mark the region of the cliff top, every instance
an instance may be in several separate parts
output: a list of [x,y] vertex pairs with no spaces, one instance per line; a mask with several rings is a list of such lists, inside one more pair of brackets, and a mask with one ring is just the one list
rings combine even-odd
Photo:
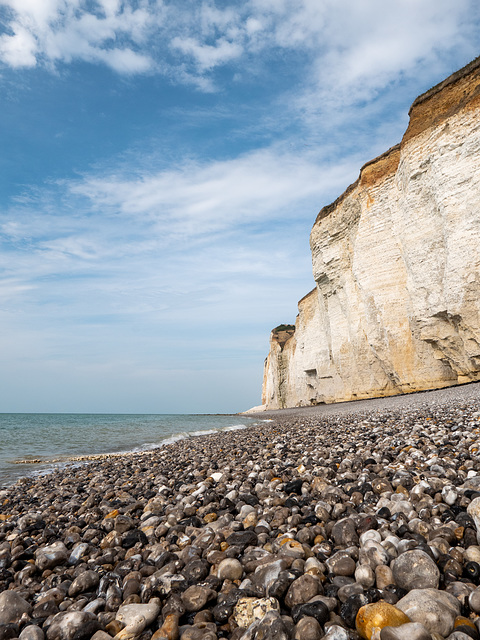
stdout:
[[479,56],[462,68],[455,72],[439,83],[416,98],[409,109],[409,116],[415,107],[437,94],[447,87],[447,86],[457,82],[462,79],[467,77],[470,73],[480,68],[480,56]]
[[437,125],[443,120],[453,115],[464,107],[467,103],[480,95],[480,56],[471,62],[416,98],[409,109],[410,122],[401,142],[375,158],[367,162],[361,167],[359,176],[335,201],[321,209],[315,221],[314,225],[331,214],[352,191],[362,183],[368,185],[396,170],[401,148],[404,144],[430,127]]

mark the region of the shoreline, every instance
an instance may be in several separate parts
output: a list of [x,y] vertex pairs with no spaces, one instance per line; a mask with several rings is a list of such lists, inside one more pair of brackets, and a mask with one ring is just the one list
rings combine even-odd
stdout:
[[[248,415],[264,422],[242,429],[194,436],[151,450],[103,456],[78,466],[54,470],[48,475],[24,478],[0,492],[0,626],[8,624],[11,639],[23,633],[21,640],[69,640],[67,629],[74,629],[76,640],[106,640],[215,639],[252,640],[265,636],[292,640],[297,637],[359,639],[356,625],[359,608],[383,601],[396,611],[403,611],[436,638],[448,638],[461,612],[475,625],[480,613],[480,548],[471,505],[480,494],[480,383],[417,394]],[[436,612],[432,618],[411,610],[408,598],[416,597],[419,584]],[[5,593],[14,619],[2,622]]]
[[[19,414],[15,421],[0,423],[0,428],[6,441],[0,456],[0,488],[5,488],[24,476],[48,473],[54,468],[95,460],[102,460],[110,456],[117,457],[140,451],[153,450],[180,439],[193,437],[230,429],[241,429],[259,420],[236,414],[190,414],[175,416],[168,414],[133,414],[129,416],[122,414],[60,414]],[[55,432],[51,442],[46,435],[50,419],[55,424]],[[73,446],[69,439],[69,433],[74,428],[76,441]],[[25,435],[23,435],[23,416],[28,416]],[[31,445],[35,438],[39,438],[39,449]],[[101,417],[100,428],[96,429],[97,419]],[[145,430],[145,418],[150,419]],[[140,429],[136,430],[136,420],[140,425]],[[83,439],[78,438],[78,434],[83,434]],[[124,416],[128,421],[122,423]],[[12,437],[9,442],[10,432]]]

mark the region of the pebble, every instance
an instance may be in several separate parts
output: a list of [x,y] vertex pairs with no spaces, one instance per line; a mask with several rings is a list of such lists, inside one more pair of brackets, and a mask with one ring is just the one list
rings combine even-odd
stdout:
[[274,610],[275,611],[279,611],[280,607],[278,602],[274,597],[256,599],[256,598],[245,597],[239,599],[234,609],[233,614],[236,624],[242,628],[247,628],[255,621],[263,619],[267,612]]
[[218,577],[223,580],[227,579],[232,581],[237,580],[241,578],[243,573],[243,568],[241,564],[238,559],[234,558],[225,558],[219,563],[217,573]]
[[19,623],[24,615],[29,615],[33,607],[19,594],[13,591],[3,591],[0,595],[0,625],[3,625],[11,623]]
[[460,614],[461,606],[459,600],[449,593],[431,588],[426,589],[415,589],[411,591],[397,603],[397,607],[403,611],[413,622],[419,622],[425,626],[431,633],[435,632],[446,637],[453,631],[456,617]]
[[480,389],[479,383],[442,391],[368,402],[286,411],[247,429],[189,438],[150,451],[85,460],[79,465],[54,470],[51,474],[25,478],[0,492],[0,639],[43,640],[217,640],[317,640],[358,640],[359,636],[373,640],[478,640],[480,607],[480,547],[478,538],[480,506]]
[[409,617],[400,609],[383,601],[373,603],[364,605],[359,610],[356,617],[355,626],[360,636],[366,640],[371,640],[380,631],[385,627],[398,627],[411,621]]
[[285,596],[285,604],[290,609],[299,604],[304,604],[321,592],[321,582],[317,577],[309,574],[304,574],[292,582]]
[[349,640],[350,637],[348,631],[344,628],[340,626],[336,625],[330,626],[323,639],[324,640]]
[[393,578],[396,585],[408,591],[416,589],[438,588],[440,576],[440,571],[433,559],[422,550],[415,549],[404,552],[395,559],[392,565]]
[[35,625],[26,625],[19,635],[19,640],[44,640],[44,632],[39,626]]
[[407,623],[397,627],[388,626],[383,628],[380,634],[380,640],[432,640],[432,635],[422,624],[415,622],[411,623]]
[[66,562],[69,555],[68,551],[64,543],[60,541],[57,541],[49,545],[42,547],[35,552],[35,556],[36,558],[35,563],[39,570],[43,571],[47,569],[51,569]]
[[160,611],[159,602],[157,598],[146,604],[135,604],[121,605],[116,614],[115,619],[125,626],[114,636],[119,640],[129,640],[127,639],[138,637],[144,629],[152,623],[157,617]]
[[47,640],[88,640],[98,630],[100,625],[95,615],[91,613],[87,613],[79,611],[72,611],[70,612],[60,612],[54,616],[49,626],[46,634]]
[[185,606],[186,612],[195,612],[201,610],[206,604],[211,597],[217,595],[213,590],[201,585],[192,585],[185,590],[181,595],[182,600]]
[[295,640],[320,640],[323,636],[322,628],[318,622],[315,618],[306,616],[301,619],[297,624],[295,628],[295,634],[294,636]]

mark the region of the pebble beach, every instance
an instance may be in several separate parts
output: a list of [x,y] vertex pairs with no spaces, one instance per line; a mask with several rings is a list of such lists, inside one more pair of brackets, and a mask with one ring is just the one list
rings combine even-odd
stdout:
[[256,426],[180,440],[151,451],[99,457],[37,477],[25,477],[0,493],[0,639],[43,640],[215,640],[222,637],[237,640],[480,640],[480,384],[469,385],[406,396],[264,413]]

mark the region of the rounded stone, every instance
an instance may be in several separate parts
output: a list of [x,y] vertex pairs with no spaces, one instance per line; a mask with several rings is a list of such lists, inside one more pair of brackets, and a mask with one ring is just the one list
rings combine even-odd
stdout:
[[290,608],[296,605],[305,603],[321,592],[321,584],[318,578],[309,574],[304,574],[292,582],[285,597],[285,605]]
[[449,593],[445,591],[441,591],[434,589],[429,588],[425,589],[414,589],[397,602],[397,607],[403,611],[413,622],[419,622],[425,626],[430,633],[437,633],[445,637],[453,631],[455,618],[460,614],[460,604],[459,600]]
[[406,623],[411,622],[410,618],[400,609],[383,601],[368,604],[360,608],[357,614],[355,623],[356,629],[360,636],[366,640],[371,640],[374,632],[382,629],[387,626],[397,627]]
[[351,595],[341,606],[340,609],[340,615],[341,617],[349,627],[355,627],[356,618],[358,613],[361,608],[369,603],[367,596],[363,593]]
[[179,635],[179,618],[178,614],[173,613],[166,616],[161,627],[152,635],[152,640],[160,640],[165,638],[168,640],[176,640]]
[[394,579],[396,584],[400,587],[409,591],[413,589],[423,589],[432,588],[437,589],[439,584],[440,572],[434,561],[425,552],[416,549],[404,552],[393,562],[392,569]]
[[13,623],[8,624],[0,625],[0,640],[12,640],[18,638],[19,626]]
[[319,640],[323,637],[323,633],[319,623],[314,617],[305,616],[296,624],[295,631],[294,640]]
[[59,612],[59,609],[54,599],[47,599],[40,603],[35,606],[32,611],[32,618],[38,621],[43,619],[44,620],[50,616],[55,614]]
[[160,611],[160,606],[158,601],[152,601],[145,604],[134,604],[122,605],[118,610],[116,614],[116,621],[122,623],[126,626],[116,634],[117,640],[127,640],[138,635],[157,618]]
[[368,588],[372,587],[375,583],[376,578],[374,572],[370,566],[366,564],[361,564],[356,566],[355,573],[355,578],[356,582],[362,585],[363,587]]
[[192,585],[185,590],[181,595],[182,602],[185,606],[186,611],[191,612],[200,611],[215,592],[208,588],[200,585]]
[[28,615],[33,611],[31,606],[24,598],[14,591],[7,590],[9,591],[3,591],[0,595],[0,624],[18,623],[24,613]]
[[454,623],[454,630],[462,631],[468,634],[468,635],[473,634],[475,635],[475,639],[479,635],[477,628],[472,620],[463,616],[456,616]]
[[473,499],[470,503],[467,508],[467,512],[474,520],[477,531],[477,540],[480,545],[480,497],[478,497]]
[[358,545],[359,541],[358,535],[357,535],[354,521],[350,518],[345,518],[335,523],[332,529],[332,535],[337,545],[349,546]]
[[324,625],[329,618],[329,614],[330,612],[328,606],[323,601],[315,599],[313,601],[294,606],[291,613],[294,622],[297,623],[303,616],[312,617],[316,619],[320,625]]
[[473,591],[472,591],[468,597],[468,603],[471,610],[475,613],[479,614],[480,612],[480,587],[478,587]]
[[352,576],[355,572],[356,568],[356,564],[352,557],[346,553],[340,551],[335,554],[329,558],[326,562],[328,568],[331,573],[337,576]]
[[243,571],[243,567],[241,563],[235,558],[226,558],[219,563],[217,571],[217,575],[221,580],[227,579],[233,581],[238,580],[242,577]]
[[432,640],[432,636],[428,630],[420,623],[412,622],[414,623],[407,623],[397,627],[386,626],[382,629],[380,635],[380,640]]
[[68,594],[70,597],[74,597],[79,594],[87,591],[91,591],[95,589],[98,585],[100,581],[100,577],[96,571],[88,570],[83,572],[78,576],[75,579],[68,590]]
[[360,560],[362,563],[369,564],[373,570],[380,565],[388,565],[390,561],[390,557],[387,551],[380,543],[370,538],[361,549],[360,554]]
[[110,634],[102,630],[98,630],[92,637],[91,640],[110,640],[111,638]]
[[349,640],[350,636],[347,630],[341,626],[333,624],[327,629],[325,634],[322,640]]
[[69,612],[62,612],[55,615],[47,631],[47,640],[88,640],[99,628],[99,623],[95,615],[91,613],[87,613],[80,611],[73,611]]
[[[293,634],[290,633],[287,627],[288,623],[284,622],[278,611],[274,610],[269,610],[261,620],[258,620],[253,623],[251,628],[245,634],[241,636],[245,640],[247,636],[251,638],[253,637],[258,640],[290,640]],[[203,635],[201,640],[216,640],[217,636],[215,634],[209,638]]]
[[19,636],[19,640],[44,640],[44,633],[41,627],[34,625],[27,625],[22,631]]
[[35,552],[35,563],[38,568],[43,571],[65,563],[70,555],[64,543],[60,541],[58,541],[52,544],[42,547]]
[[378,565],[375,567],[375,571],[376,587],[379,589],[383,589],[389,585],[394,584],[395,581],[393,575],[392,569],[387,565]]

